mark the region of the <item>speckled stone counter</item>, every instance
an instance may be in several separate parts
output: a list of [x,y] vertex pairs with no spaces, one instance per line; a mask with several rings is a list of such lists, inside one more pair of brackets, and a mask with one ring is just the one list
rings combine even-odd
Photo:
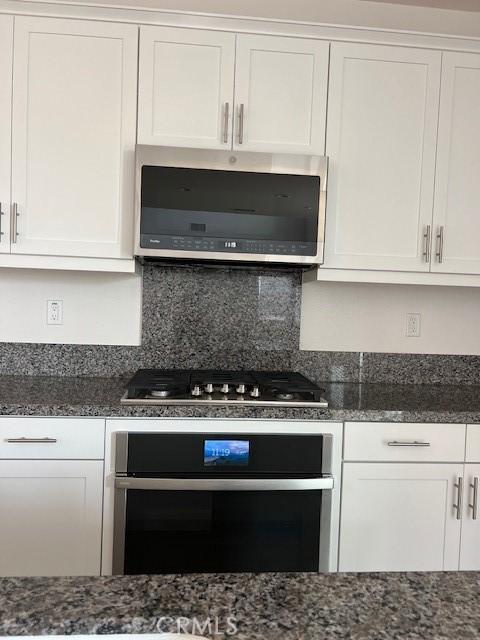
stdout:
[[375,383],[365,384],[343,383],[322,383],[329,406],[328,410],[312,408],[272,408],[232,406],[221,407],[197,406],[184,407],[172,406],[154,406],[144,407],[121,405],[120,399],[124,391],[126,382],[124,378],[106,378],[31,376],[0,376],[0,415],[74,416],[129,417],[185,417],[294,419],[341,421],[383,421],[480,423],[480,386],[472,385],[455,386],[447,385],[402,385]]
[[331,640],[336,639],[367,640],[480,640],[480,573],[411,573],[407,574],[253,574],[86,578],[21,578],[0,580],[0,635],[88,634],[135,633],[186,630],[199,632],[201,626],[204,636],[221,640],[231,637],[237,640]]

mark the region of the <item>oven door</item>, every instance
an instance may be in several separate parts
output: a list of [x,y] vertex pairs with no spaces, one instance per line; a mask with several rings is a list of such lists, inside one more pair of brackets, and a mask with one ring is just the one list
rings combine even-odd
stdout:
[[332,477],[289,479],[230,479],[116,478],[113,574],[219,573],[224,572],[265,572],[269,571],[290,572],[328,570],[328,560]]

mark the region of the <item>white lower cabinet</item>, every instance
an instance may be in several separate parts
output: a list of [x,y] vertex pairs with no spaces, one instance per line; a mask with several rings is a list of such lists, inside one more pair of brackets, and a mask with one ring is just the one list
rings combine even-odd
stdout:
[[462,520],[457,518],[458,478],[463,477],[464,464],[368,463],[344,463],[339,564],[339,571],[429,571],[458,569],[458,562]]
[[464,483],[465,487],[464,494],[463,515],[461,539],[459,568],[463,570],[480,570],[480,464],[465,464]]
[[100,575],[103,478],[103,462],[95,460],[74,461],[70,460],[2,460],[0,467],[0,576],[49,576],[72,575]]

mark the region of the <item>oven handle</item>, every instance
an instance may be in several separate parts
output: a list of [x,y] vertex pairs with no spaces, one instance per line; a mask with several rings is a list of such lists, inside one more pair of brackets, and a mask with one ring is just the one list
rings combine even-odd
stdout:
[[133,478],[115,477],[115,488],[120,489],[151,490],[182,491],[276,491],[280,490],[289,491],[322,490],[333,489],[334,485],[333,477],[329,476],[312,478],[290,478],[270,479],[254,478],[256,479],[222,478],[215,479],[191,478]]

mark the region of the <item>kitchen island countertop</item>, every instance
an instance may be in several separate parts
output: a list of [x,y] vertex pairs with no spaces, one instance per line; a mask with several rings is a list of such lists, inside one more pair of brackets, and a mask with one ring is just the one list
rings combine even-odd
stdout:
[[130,406],[119,403],[125,388],[127,378],[27,376],[0,376],[0,415],[131,417],[181,418],[185,417],[278,419],[295,420],[364,421],[458,423],[480,423],[480,385],[456,385],[428,384],[418,385],[370,383],[366,384],[324,382],[319,384],[325,389],[324,395],[329,403],[329,409],[237,406],[213,407],[206,404],[199,406]]
[[0,635],[91,634],[136,633],[187,630],[218,640],[327,640],[340,639],[363,640],[480,640],[480,573],[453,573],[306,574],[250,574],[92,577],[66,578],[0,578]]

